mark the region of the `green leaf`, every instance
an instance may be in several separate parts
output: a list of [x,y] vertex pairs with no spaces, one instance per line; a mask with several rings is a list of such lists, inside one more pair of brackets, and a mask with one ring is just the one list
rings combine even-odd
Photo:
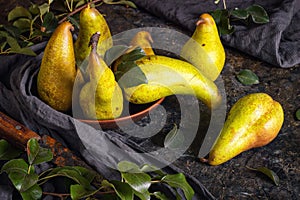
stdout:
[[297,120],[300,120],[300,109],[297,109],[297,110],[295,114]]
[[129,48],[128,46],[122,45],[116,45],[110,48],[105,52],[104,58],[105,64],[106,62],[109,67],[116,59],[117,59],[123,55],[124,55],[124,54]]
[[25,192],[26,191],[37,183],[39,178],[37,174],[33,173],[29,174],[26,174],[22,182],[22,185],[19,191],[21,192]]
[[39,164],[45,162],[51,161],[53,159],[53,155],[50,149],[43,148],[39,146],[37,139],[33,138],[27,142],[27,150],[28,160],[29,164],[33,165],[34,164]]
[[16,39],[10,36],[8,36],[7,39],[7,41],[9,45],[13,51],[17,51],[17,50],[21,49],[21,48]]
[[74,17],[68,16],[67,15],[67,19],[78,29],[80,28],[80,26],[78,22]]
[[241,70],[237,75],[237,79],[243,84],[245,85],[249,85],[258,84],[259,83],[259,79],[257,75],[250,70],[248,69],[243,69],[245,70]]
[[93,171],[89,169],[83,167],[77,166],[76,166],[71,167],[74,169],[83,177],[90,183],[92,182],[96,175],[96,172]]
[[178,132],[177,125],[175,124],[173,128],[166,136],[164,142],[164,147],[174,149],[181,147],[182,142],[184,139],[184,135],[179,133]]
[[19,38],[19,37],[21,33],[21,32],[18,28],[13,26],[8,25],[3,27],[8,34],[9,32],[9,36],[10,35],[14,38]]
[[37,4],[32,4],[28,9],[30,13],[34,15],[38,15],[39,13],[39,8]]
[[135,173],[121,172],[122,177],[125,181],[127,183],[134,189],[134,193],[142,200],[146,200],[150,199],[150,194],[148,190],[151,185],[151,178],[148,174],[144,173]]
[[144,51],[141,47],[138,47],[128,53],[124,54],[121,58],[121,61],[124,62],[131,61],[135,61],[146,56],[145,52]]
[[125,88],[132,87],[142,84],[144,84],[148,83],[147,77],[137,64],[133,61],[129,61],[127,62],[122,62],[122,63],[118,65],[117,71],[113,74],[115,74],[116,79],[121,87]]
[[36,56],[36,53],[33,51],[31,51],[33,50],[27,47],[23,47],[25,48],[13,49],[13,47],[10,51],[10,53],[14,53],[27,55],[32,56]]
[[169,198],[164,194],[160,192],[154,192],[153,194],[157,199],[164,200],[169,200]]
[[167,175],[161,179],[164,182],[171,186],[171,187],[178,188],[182,189],[184,193],[187,200],[191,200],[192,199],[194,195],[194,191],[191,186],[187,182],[185,177],[184,174],[180,173],[176,174],[170,175]]
[[275,184],[277,187],[279,184],[279,178],[277,174],[273,171],[272,170],[265,167],[254,168],[246,167],[251,170],[260,172],[264,174],[270,178]]
[[36,200],[41,199],[42,195],[42,190],[39,185],[36,184],[30,188],[25,192],[21,192],[22,199],[25,200]]
[[54,14],[52,13],[54,12],[49,12],[45,14],[42,25],[46,30],[46,32],[53,32],[56,28],[58,25],[58,21]]
[[0,160],[10,160],[15,158],[19,156],[22,152],[20,149],[17,149],[13,147],[5,140],[1,139],[0,142]]
[[258,5],[254,5],[250,6],[246,9],[249,14],[250,14],[253,21],[254,22],[259,24],[263,24],[269,22],[269,17],[267,13],[264,8]]
[[114,4],[125,5],[133,8],[137,8],[135,4],[131,1],[123,0],[118,1],[110,0],[103,0],[104,3],[109,4]]
[[26,174],[28,170],[28,164],[22,159],[14,159],[12,160],[11,160],[7,162],[3,165],[1,169],[1,173],[4,172],[6,172],[8,174],[13,172],[24,173]]
[[9,22],[14,20],[18,18],[25,18],[32,19],[32,16],[30,12],[25,8],[21,6],[16,6],[15,8],[8,13],[8,20]]
[[57,177],[59,176],[66,177],[72,180],[88,189],[91,189],[90,180],[90,178],[88,178],[84,177],[78,169],[72,167],[66,166],[64,167],[59,167],[52,169],[50,173],[48,174],[47,175],[48,178]]
[[247,10],[235,8],[235,9],[230,12],[231,15],[239,19],[243,19],[244,20],[248,18],[249,16],[249,12],[248,14]]
[[88,197],[94,194],[96,194],[94,193],[98,191],[96,190],[88,190],[84,187],[81,185],[77,184],[75,185],[71,185],[70,189],[70,193],[72,200],[74,200],[83,199]]
[[211,13],[211,14],[215,21],[218,28],[219,34],[222,35],[230,34],[234,32],[234,28],[230,23],[229,12],[230,11],[222,9],[224,10],[216,10],[212,12]]
[[145,164],[141,166],[140,170],[143,172],[152,172],[152,171],[159,175],[160,176],[164,176],[166,175],[163,171],[159,169],[155,166],[147,164]]
[[47,3],[45,3],[43,4],[38,7],[40,15],[41,16],[45,15],[48,11],[49,13],[50,7],[51,6]]
[[111,180],[109,183],[107,180],[103,180],[101,185],[106,186],[113,188],[117,195],[123,200],[133,200],[134,194],[132,189],[129,185],[129,184],[122,182],[114,180]]
[[81,0],[77,2],[75,6],[75,8],[77,8],[85,4],[87,2],[85,0]]
[[26,18],[20,18],[16,20],[15,20],[13,24],[13,26],[14,26],[21,30],[21,32],[25,32],[29,30],[31,26],[31,20]]
[[123,172],[138,173],[142,171],[140,169],[139,166],[134,163],[127,161],[122,161],[118,163],[118,170],[121,172]]

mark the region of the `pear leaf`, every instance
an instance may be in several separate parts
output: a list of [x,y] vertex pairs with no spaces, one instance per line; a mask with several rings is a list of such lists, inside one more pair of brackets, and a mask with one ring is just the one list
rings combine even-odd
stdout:
[[42,191],[41,187],[37,184],[34,185],[30,188],[24,192],[21,192],[22,199],[25,200],[41,199],[42,195]]
[[191,200],[192,199],[194,195],[194,191],[192,187],[190,186],[186,180],[185,175],[181,173],[177,173],[179,174],[173,174],[164,176],[161,180],[171,186],[171,187],[178,188],[182,189],[187,200]]
[[140,169],[139,166],[134,163],[127,161],[122,161],[118,163],[118,170],[121,172],[136,173],[142,172],[141,171]]
[[19,156],[22,152],[20,149],[17,149],[13,147],[5,140],[1,139],[0,142],[0,160],[10,160],[15,158]]
[[169,198],[164,194],[160,192],[154,192],[153,194],[157,199],[164,200],[168,200]]
[[74,200],[84,199],[92,195],[96,192],[98,191],[96,190],[87,190],[84,186],[77,184],[75,185],[71,185],[70,187],[70,191],[71,199]]
[[96,175],[96,172],[95,172],[84,167],[76,166],[71,167],[74,169],[78,172],[79,172],[82,177],[83,177],[90,183],[92,182]]
[[45,162],[50,161],[53,159],[53,155],[50,149],[43,148],[39,146],[37,139],[33,138],[27,142],[27,150],[28,160],[29,164],[33,165],[34,164],[39,164]]
[[68,16],[67,17],[67,18],[72,24],[73,25],[77,28],[75,29],[79,29],[80,27],[79,23],[78,22],[74,17]]
[[109,67],[116,59],[117,59],[123,55],[124,55],[124,54],[129,48],[128,46],[122,45],[116,45],[110,48],[105,52],[104,58],[105,64],[106,62]]
[[8,22],[12,21],[18,18],[23,18],[21,17],[25,18],[32,19],[32,15],[31,14],[27,9],[22,6],[16,6],[14,9],[9,12],[7,18],[8,16]]
[[125,5],[133,8],[137,8],[135,4],[131,1],[125,0],[113,1],[115,0],[103,0],[104,3],[108,4],[112,4]]
[[254,168],[246,167],[251,170],[260,172],[264,174],[270,178],[274,183],[277,187],[279,184],[279,178],[277,174],[272,170],[265,167]]
[[249,16],[249,12],[248,14],[247,10],[235,8],[235,9],[230,12],[231,15],[239,19],[243,19],[244,20],[248,18]]
[[48,11],[49,13],[50,7],[51,6],[47,3],[45,3],[43,4],[38,7],[40,15],[41,16],[45,15]]
[[140,47],[138,47],[128,53],[124,54],[121,58],[121,61],[124,62],[131,61],[135,61],[146,56],[146,54],[142,48]]
[[146,164],[145,164],[141,166],[140,170],[143,172],[152,172],[152,171],[159,175],[160,176],[164,176],[166,175],[163,171],[152,165]]
[[34,15],[38,15],[39,13],[39,9],[37,4],[32,4],[28,9],[30,13],[32,13]]
[[222,10],[218,9],[216,10],[211,12],[211,14],[214,19],[218,29],[219,33],[219,35],[223,35],[230,34],[234,32],[234,28],[235,27],[231,26],[230,21],[229,15],[230,15],[229,11],[224,9]]
[[300,120],[300,109],[297,110],[295,116],[296,114],[296,119],[299,120]]
[[[116,79],[121,87],[125,88],[132,87],[142,84],[147,83],[148,81],[146,76],[144,73],[138,66],[134,61],[129,61],[127,62],[123,62],[119,64],[117,70],[114,74],[115,74]],[[125,75],[126,78],[121,78]]]
[[109,183],[107,180],[103,180],[105,181],[102,181],[101,185],[110,187],[114,189],[118,197],[123,200],[133,200],[134,194],[132,189],[129,185],[128,183],[120,182],[121,181],[111,180]]
[[50,173],[46,175],[48,176],[46,177],[60,177],[58,176],[66,177],[72,180],[88,189],[90,189],[91,185],[90,186],[91,179],[90,175],[86,176],[86,174],[84,177],[81,170],[78,170],[78,168],[74,168],[69,166],[64,166],[66,167],[59,167],[52,169]]
[[12,160],[11,160],[7,162],[3,165],[1,169],[1,173],[4,172],[6,172],[8,174],[14,172],[22,173],[26,174],[28,170],[28,164],[22,159],[14,159]]
[[20,18],[16,20],[15,20],[13,24],[13,26],[17,27],[19,29],[23,31],[21,32],[25,32],[29,30],[31,26],[31,20],[26,18]]
[[174,149],[179,148],[182,143],[182,142],[184,139],[183,135],[178,132],[178,129],[176,123],[173,128],[166,136],[164,142],[164,147]]
[[126,183],[128,183],[134,191],[135,194],[142,200],[146,200],[150,199],[150,194],[148,190],[151,185],[151,178],[148,174],[144,173],[134,173],[122,172],[121,174]]
[[264,8],[258,5],[255,4],[250,6],[246,9],[249,14],[250,14],[253,21],[254,22],[259,24],[263,24],[269,22],[269,17],[267,13]]
[[248,69],[243,69],[245,70],[241,70],[237,75],[237,79],[243,84],[245,85],[249,85],[258,84],[259,83],[259,79],[257,75],[250,70]]
[[48,12],[44,17],[44,19],[42,25],[45,28],[46,32],[53,32],[58,25],[58,21],[54,14],[52,13],[54,12]]

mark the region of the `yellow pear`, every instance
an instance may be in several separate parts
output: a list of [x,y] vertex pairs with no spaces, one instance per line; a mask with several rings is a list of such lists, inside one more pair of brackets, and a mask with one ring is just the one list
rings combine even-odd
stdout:
[[225,60],[225,53],[224,48],[221,42],[215,22],[212,16],[204,12],[200,17],[196,24],[196,28],[192,36],[183,47],[181,51],[180,56],[198,68],[202,73],[204,75],[214,81],[218,78],[224,66]]
[[123,108],[123,96],[122,91],[118,84],[115,80],[114,74],[101,57],[97,52],[97,44],[100,34],[98,31],[97,33],[93,35],[91,40],[92,50],[89,55],[88,62],[87,72],[90,80],[84,85],[80,92],[79,101],[81,107],[84,115],[88,118],[95,119],[111,119],[119,117],[121,115]]
[[150,33],[146,31],[139,31],[132,39],[130,43],[131,48],[128,50],[130,51],[138,47],[142,48],[144,51],[146,55],[155,55],[151,45],[152,42],[153,44],[153,40]]
[[[137,86],[126,88],[124,90],[127,100],[136,104],[142,104],[151,102],[170,95],[177,94],[195,95],[200,100],[204,102],[209,108],[214,108],[220,104],[221,100],[221,96],[217,87],[214,82],[202,75],[194,66],[187,62],[178,59],[157,55],[150,56],[146,56],[140,59],[135,62],[145,75],[148,82]],[[126,79],[126,73],[124,77]],[[122,81],[121,77],[120,81]]]
[[284,120],[284,113],[281,105],[267,94],[263,93],[254,93],[245,96],[238,100],[233,106],[229,112],[228,116],[222,129],[220,135],[209,154],[208,163],[211,165],[218,165],[227,161],[245,151],[254,148],[263,146],[269,143],[278,135]]
[[85,8],[80,12],[79,27],[79,31],[77,41],[76,39],[74,47],[75,49],[75,53],[76,61],[77,65],[80,65],[83,60],[89,56],[91,49],[88,45],[89,45],[90,39],[93,34],[97,32],[100,32],[99,44],[97,48],[97,50],[98,54],[103,55],[104,55],[105,51],[111,47],[113,42],[111,37],[111,33],[108,25],[105,19],[101,13],[95,8],[90,7],[89,3],[88,6]]
[[73,26],[68,22],[62,22],[56,29],[53,33],[47,44],[45,49],[37,79],[37,88],[39,96],[41,99],[53,108],[59,111],[67,111],[71,108],[72,104],[72,94],[73,86],[76,75],[75,57],[74,55],[73,42],[71,30],[73,30]]

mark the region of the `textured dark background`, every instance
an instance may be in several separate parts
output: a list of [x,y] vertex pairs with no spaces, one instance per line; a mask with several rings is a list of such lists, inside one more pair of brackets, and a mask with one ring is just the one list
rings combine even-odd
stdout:
[[[300,122],[295,119],[295,112],[300,106],[300,67],[296,66],[286,69],[277,67],[258,60],[235,49],[225,46],[226,54],[227,55],[226,62],[222,75],[225,85],[228,109],[240,98],[247,94],[255,92],[266,92],[282,104],[285,114],[285,120],[282,128],[277,138],[267,146],[247,151],[226,163],[222,165],[213,167],[202,163],[195,157],[188,154],[177,160],[174,164],[181,168],[187,173],[192,175],[201,181],[213,195],[220,199],[300,199],[300,170],[299,166],[300,162],[299,154],[300,134],[299,132]],[[122,6],[103,5],[99,8],[102,13],[106,15],[107,22],[111,28],[112,34],[116,34],[120,32],[134,28],[145,27],[164,27],[177,30],[188,35],[193,33],[189,30],[171,22],[154,16],[141,8],[137,9],[126,8]],[[249,86],[244,86],[236,80],[236,74],[243,69],[250,69],[259,76],[261,82],[257,85]],[[263,166],[273,170],[277,173],[280,179],[280,185],[276,186],[266,177],[258,173],[248,170],[246,166],[255,168]],[[27,1],[17,2],[0,0],[0,23],[5,22],[5,17],[8,11],[18,4],[28,5]],[[170,112],[175,112],[174,118],[176,116],[176,109],[172,110],[173,98],[168,98],[163,102],[170,107]]]

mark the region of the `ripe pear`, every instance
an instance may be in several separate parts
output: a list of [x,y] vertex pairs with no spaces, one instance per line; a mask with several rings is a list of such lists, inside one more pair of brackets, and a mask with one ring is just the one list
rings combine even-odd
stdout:
[[79,101],[81,107],[84,115],[88,118],[95,119],[111,119],[119,117],[121,115],[123,108],[123,96],[122,91],[118,84],[115,80],[114,74],[101,57],[97,52],[97,44],[100,33],[98,32],[93,35],[91,40],[92,50],[90,54],[89,53],[87,72],[89,76],[89,80],[83,87],[80,92]]
[[222,129],[220,135],[209,154],[208,163],[211,165],[219,165],[227,161],[245,151],[250,149],[263,146],[269,143],[278,135],[284,120],[284,113],[281,105],[266,93],[254,93],[245,96],[238,100],[233,106],[229,112],[228,116]]
[[214,20],[212,16],[204,12],[200,17],[196,24],[196,28],[192,36],[183,47],[181,51],[180,56],[198,68],[202,73],[213,81],[217,79],[221,72],[224,66],[225,60],[225,53],[224,48],[220,39],[216,25]]
[[37,82],[37,88],[40,99],[45,102],[53,108],[59,111],[67,111],[71,108],[72,104],[72,94],[73,86],[76,75],[75,57],[74,53],[72,33],[73,27],[70,22],[62,22],[56,29],[53,33],[46,46],[42,59],[40,69],[38,73]]
[[136,34],[132,39],[130,43],[130,46],[133,46],[128,50],[130,51],[138,47],[142,48],[144,51],[146,55],[155,55],[153,50],[152,47],[151,43],[153,43],[153,40],[150,33],[146,31],[140,31],[136,33]]
[[[137,104],[142,104],[151,102],[170,95],[177,94],[195,95],[200,100],[204,102],[209,108],[214,108],[220,104],[222,98],[217,87],[214,82],[204,76],[194,66],[187,62],[177,59],[169,57],[157,55],[153,55],[151,56],[146,56],[136,61],[136,63],[144,73],[148,82],[137,86],[126,88],[124,90],[126,97],[128,101]],[[121,77],[120,81],[122,81]]]
[[105,51],[111,47],[113,42],[111,37],[111,33],[108,25],[105,19],[101,13],[95,8],[90,7],[89,3],[88,6],[85,8],[80,12],[79,27],[80,27],[77,40],[75,42],[75,53],[76,61],[77,65],[80,65],[84,59],[88,57],[90,53],[91,49],[89,46],[90,39],[93,34],[97,32],[100,32],[99,44],[97,48],[97,50],[98,54],[103,55],[104,55]]

